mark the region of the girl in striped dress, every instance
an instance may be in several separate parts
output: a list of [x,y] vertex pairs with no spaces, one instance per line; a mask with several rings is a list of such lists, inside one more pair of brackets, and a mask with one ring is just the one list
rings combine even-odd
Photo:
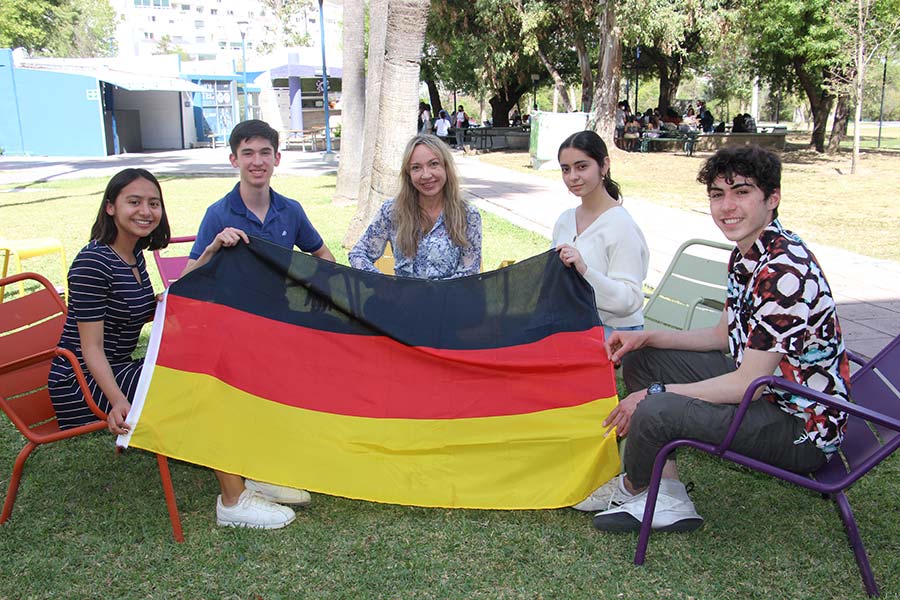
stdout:
[[[152,319],[155,310],[156,298],[147,273],[143,249],[155,250],[166,246],[171,238],[159,181],[145,169],[128,168],[118,173],[109,181],[95,222],[91,231],[91,241],[76,255],[68,274],[69,296],[68,312],[59,345],[73,352],[78,359],[95,402],[108,416],[108,426],[111,433],[122,434],[128,430],[125,419],[130,409],[142,368],[142,361],[131,359],[143,325]],[[96,420],[86,403],[70,363],[61,356],[53,360],[48,385],[60,427],[65,429]]]

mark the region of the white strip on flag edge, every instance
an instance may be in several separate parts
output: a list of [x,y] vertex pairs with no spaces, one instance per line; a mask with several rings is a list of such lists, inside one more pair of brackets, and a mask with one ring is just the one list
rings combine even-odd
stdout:
[[150,385],[158,354],[159,346],[163,331],[165,318],[168,290],[166,290],[157,305],[152,326],[147,350],[138,384],[126,422],[130,427],[128,433],[117,436],[116,446],[124,449],[129,446],[131,436],[139,420]]

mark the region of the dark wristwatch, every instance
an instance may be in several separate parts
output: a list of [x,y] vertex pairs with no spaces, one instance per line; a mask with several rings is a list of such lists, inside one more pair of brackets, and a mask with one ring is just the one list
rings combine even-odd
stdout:
[[652,382],[647,389],[647,395],[657,394],[666,392],[665,385],[661,382]]

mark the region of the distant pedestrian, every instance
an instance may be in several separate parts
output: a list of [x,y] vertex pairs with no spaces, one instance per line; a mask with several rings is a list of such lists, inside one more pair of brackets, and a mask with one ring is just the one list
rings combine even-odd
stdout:
[[460,149],[464,148],[465,130],[469,126],[468,121],[469,118],[464,109],[463,105],[459,105],[454,119],[456,143],[456,147]]

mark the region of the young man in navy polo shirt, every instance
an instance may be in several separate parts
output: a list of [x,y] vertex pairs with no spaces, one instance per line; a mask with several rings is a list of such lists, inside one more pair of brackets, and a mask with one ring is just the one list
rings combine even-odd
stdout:
[[[241,241],[250,244],[249,235],[264,239],[288,248],[296,247],[317,257],[334,262],[334,257],[307,217],[300,203],[275,192],[270,185],[271,177],[280,160],[278,132],[261,120],[250,120],[239,123],[233,130],[229,141],[231,149],[230,164],[240,170],[240,180],[227,195],[210,206],[202,221],[184,274],[207,263],[222,247],[234,246]],[[217,521],[219,525],[273,529],[285,526],[295,519],[293,510],[280,504],[307,505],[311,500],[308,492],[249,480],[245,481],[238,475],[215,471],[222,492],[217,501]]]

